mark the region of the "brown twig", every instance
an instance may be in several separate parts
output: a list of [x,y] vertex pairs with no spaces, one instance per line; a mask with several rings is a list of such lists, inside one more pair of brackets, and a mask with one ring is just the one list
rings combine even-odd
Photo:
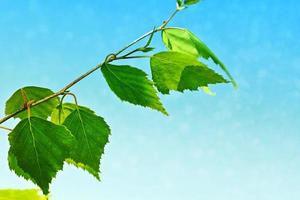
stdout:
[[0,126],[0,130],[1,129],[8,131],[12,131],[13,130],[9,128],[4,126]]

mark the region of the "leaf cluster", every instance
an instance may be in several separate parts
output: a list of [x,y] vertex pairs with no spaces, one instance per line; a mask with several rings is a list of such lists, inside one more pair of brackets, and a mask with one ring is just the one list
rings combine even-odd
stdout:
[[[104,152],[105,147],[109,140],[110,128],[103,118],[90,109],[79,105],[75,95],[68,90],[72,86],[93,72],[93,70],[76,80],[59,92],[55,93],[49,89],[35,86],[24,87],[16,91],[6,102],[5,114],[21,120],[9,134],[10,148],[8,154],[9,167],[18,175],[38,185],[45,195],[49,193],[49,186],[58,171],[62,170],[65,162],[87,171],[98,180],[100,180],[100,160]],[[108,55],[103,63],[94,69],[100,69],[111,91],[121,100],[132,104],[150,108],[167,115],[167,111],[160,100],[159,94],[164,95],[170,94],[170,91],[184,92],[185,90],[196,91],[200,89],[211,95],[210,85],[231,83],[236,87],[236,83],[223,63],[197,36],[187,29],[167,26],[173,15],[163,25],[138,39],[117,53]],[[151,71],[151,78],[142,70],[136,67],[128,65],[118,65],[111,63],[116,60],[138,59],[141,58],[149,59]],[[156,49],[150,46],[154,35],[159,32],[161,33],[162,44],[166,47],[166,51],[151,53]],[[200,61],[200,58],[210,59],[223,70],[229,79],[228,80]],[[175,13],[185,7],[198,3],[200,0],[177,0],[177,9]],[[148,36],[147,43],[130,51],[126,52],[131,46],[135,45]],[[65,97],[69,95],[74,97],[74,102],[65,102]],[[37,102],[41,102],[37,106],[33,106]]]
[[[100,179],[99,172],[100,158],[104,152],[104,148],[108,141],[110,130],[108,126],[102,117],[98,116],[91,110],[85,107],[70,103],[64,103],[62,98],[56,97],[42,104],[44,106],[37,106],[31,109],[29,104],[28,110],[21,113],[15,117],[22,119],[9,135],[10,148],[8,156],[9,166],[18,175],[37,184],[45,194],[49,194],[49,185],[59,170],[63,170],[63,165],[65,161],[78,167],[86,170],[96,178]],[[49,89],[37,87],[25,87],[13,94],[6,104],[6,113],[8,114],[23,105],[29,102],[36,101],[52,93]]]

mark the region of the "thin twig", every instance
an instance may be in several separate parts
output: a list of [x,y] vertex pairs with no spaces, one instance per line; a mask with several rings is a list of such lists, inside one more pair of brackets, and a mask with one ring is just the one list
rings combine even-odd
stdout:
[[122,57],[124,56],[120,57],[117,57],[116,60],[132,59],[149,58],[152,56],[147,56],[146,55],[142,56],[130,56]]
[[120,50],[115,54],[116,56],[120,54],[129,48],[145,38],[153,34],[154,33],[161,31],[174,17],[179,11],[177,8],[166,21],[164,21],[162,25],[158,28],[152,30],[148,32],[143,35],[126,46],[122,49]]
[[167,26],[168,24],[175,16],[180,10],[178,9],[176,9],[167,20],[163,22],[163,23],[159,28],[159,30],[161,30]]

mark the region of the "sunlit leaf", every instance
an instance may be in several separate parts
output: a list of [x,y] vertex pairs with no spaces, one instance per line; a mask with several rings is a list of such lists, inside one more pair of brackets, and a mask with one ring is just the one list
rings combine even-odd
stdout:
[[[51,115],[51,121],[54,123],[59,124],[63,124],[64,120],[75,110],[77,109],[77,105],[76,104],[68,103],[63,103],[62,105],[58,105],[53,111]],[[89,112],[94,113],[93,111],[88,108],[81,106],[79,106],[80,109]]]
[[151,59],[151,66],[152,76],[155,83],[159,91],[164,94],[168,94],[170,90],[181,91],[188,89],[191,90],[195,90],[203,86],[208,86],[208,84],[225,83],[227,82],[223,77],[207,67],[207,66],[197,60],[196,57],[185,54],[184,53],[174,52],[161,52],[154,55]]
[[185,29],[175,28],[166,28],[166,29],[162,31],[162,38],[165,45],[169,50],[174,51],[180,52],[192,55],[196,57],[202,57],[206,59],[207,59],[211,58],[214,62],[216,64],[220,66],[221,68],[226,74],[230,79],[230,80],[235,87],[237,87],[237,85],[235,81],[229,72],[226,67],[210,49],[198,38],[191,32]]
[[178,86],[178,91],[191,90],[198,90],[199,87],[207,87],[209,83],[210,84],[225,83],[229,83],[222,76],[216,73],[210,69],[206,67],[192,66],[188,66],[182,71],[180,80]]
[[39,190],[35,189],[27,190],[20,190],[7,189],[3,190],[0,190],[0,200],[47,200],[47,197],[39,194]]

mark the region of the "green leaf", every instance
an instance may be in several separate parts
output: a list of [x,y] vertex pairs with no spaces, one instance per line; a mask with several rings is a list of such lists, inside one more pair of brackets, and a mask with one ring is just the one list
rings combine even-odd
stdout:
[[[75,110],[77,109],[77,105],[75,104],[69,103],[65,103],[61,105],[58,105],[53,111],[51,115],[51,121],[56,124],[63,124],[64,120]],[[79,108],[88,112],[94,113],[95,112],[85,107],[81,106],[79,106]]]
[[[103,154],[105,145],[108,141],[108,136],[110,133],[109,127],[102,118],[95,115],[93,111],[85,107],[74,104],[69,103],[65,103],[58,106],[53,112],[51,116],[51,120],[55,123],[64,125],[69,128],[77,140],[77,142],[72,151],[70,157],[71,159],[67,159],[67,162],[76,166],[82,168],[86,170],[99,179],[99,168],[101,155]],[[92,143],[91,148],[89,148],[90,144],[88,143]],[[95,140],[97,143],[95,144]]]
[[180,10],[184,9],[187,5],[188,6],[199,3],[201,1],[199,0],[177,0],[177,9]]
[[9,150],[8,155],[8,160],[9,168],[14,171],[17,175],[22,177],[26,179],[26,180],[30,180],[34,183],[36,184],[35,180],[19,166],[18,163],[16,156],[10,151],[12,150]]
[[32,118],[23,119],[9,135],[10,148],[9,153],[9,165],[11,169],[15,171],[17,175],[22,176],[26,179],[34,182],[41,188],[44,194],[49,194],[49,185],[54,177],[55,177],[57,172],[63,168],[64,160],[69,157],[70,147],[74,145],[75,139],[68,130],[63,126],[56,125],[43,119],[35,117],[30,117]]
[[192,66],[187,66],[182,72],[180,81],[178,85],[178,91],[183,91],[187,89],[190,90],[198,90],[199,87],[207,87],[209,83],[210,84],[225,83],[229,83],[222,76],[216,73],[215,73],[210,69],[206,67]]
[[[31,101],[31,102],[35,102],[53,94],[54,94],[50,89],[38,87],[30,86],[29,87],[25,87],[18,90],[10,97],[6,103],[5,114],[8,115],[13,113],[23,108],[24,108],[25,104]],[[50,115],[51,114],[53,109],[59,104],[59,98],[57,97],[49,100],[38,106],[31,108],[31,116],[39,117],[40,118],[47,119]],[[24,111],[15,116],[15,118],[18,118],[23,119],[28,117],[27,111]]]
[[0,200],[47,200],[47,197],[42,195],[39,195],[39,190],[35,189],[27,190],[17,190],[7,189],[5,190],[0,190]]
[[192,55],[198,57],[202,57],[206,59],[212,58],[211,59],[213,60],[215,64],[219,65],[229,78],[234,86],[235,87],[237,87],[237,84],[226,67],[210,49],[198,38],[191,32],[185,29],[175,28],[167,28],[162,31],[162,38],[165,45],[168,49],[172,51],[176,51]]
[[101,156],[104,152],[105,145],[107,144],[109,140],[110,131],[109,127],[106,123],[103,118],[96,115],[94,113],[82,108],[83,107],[78,107],[78,109],[75,109],[65,120],[63,124],[65,126],[69,129],[74,136],[77,141],[76,145],[72,148],[68,162],[73,164],[86,170],[94,176],[99,180],[100,179],[99,175],[100,169],[99,170]]
[[184,3],[186,5],[191,5],[196,4],[200,2],[200,0],[185,0]]
[[202,63],[198,61],[196,57],[182,53],[172,51],[170,52],[161,52],[151,57],[151,66],[152,76],[155,83],[159,91],[164,94],[169,94],[169,90],[182,91],[186,89],[194,90],[202,86],[206,86],[209,84],[224,83],[228,82],[220,75],[219,75]]
[[147,78],[147,74],[141,70],[127,65],[119,66],[108,64],[102,66],[101,70],[108,84],[113,92],[122,100],[136,105],[140,105],[145,107],[149,107],[157,110],[167,115],[167,113],[165,109],[160,101],[152,82]]
[[180,8],[184,6],[184,1],[182,0],[177,0],[177,7]]
[[150,47],[142,47],[138,49],[140,51],[146,53],[154,50],[156,48]]

